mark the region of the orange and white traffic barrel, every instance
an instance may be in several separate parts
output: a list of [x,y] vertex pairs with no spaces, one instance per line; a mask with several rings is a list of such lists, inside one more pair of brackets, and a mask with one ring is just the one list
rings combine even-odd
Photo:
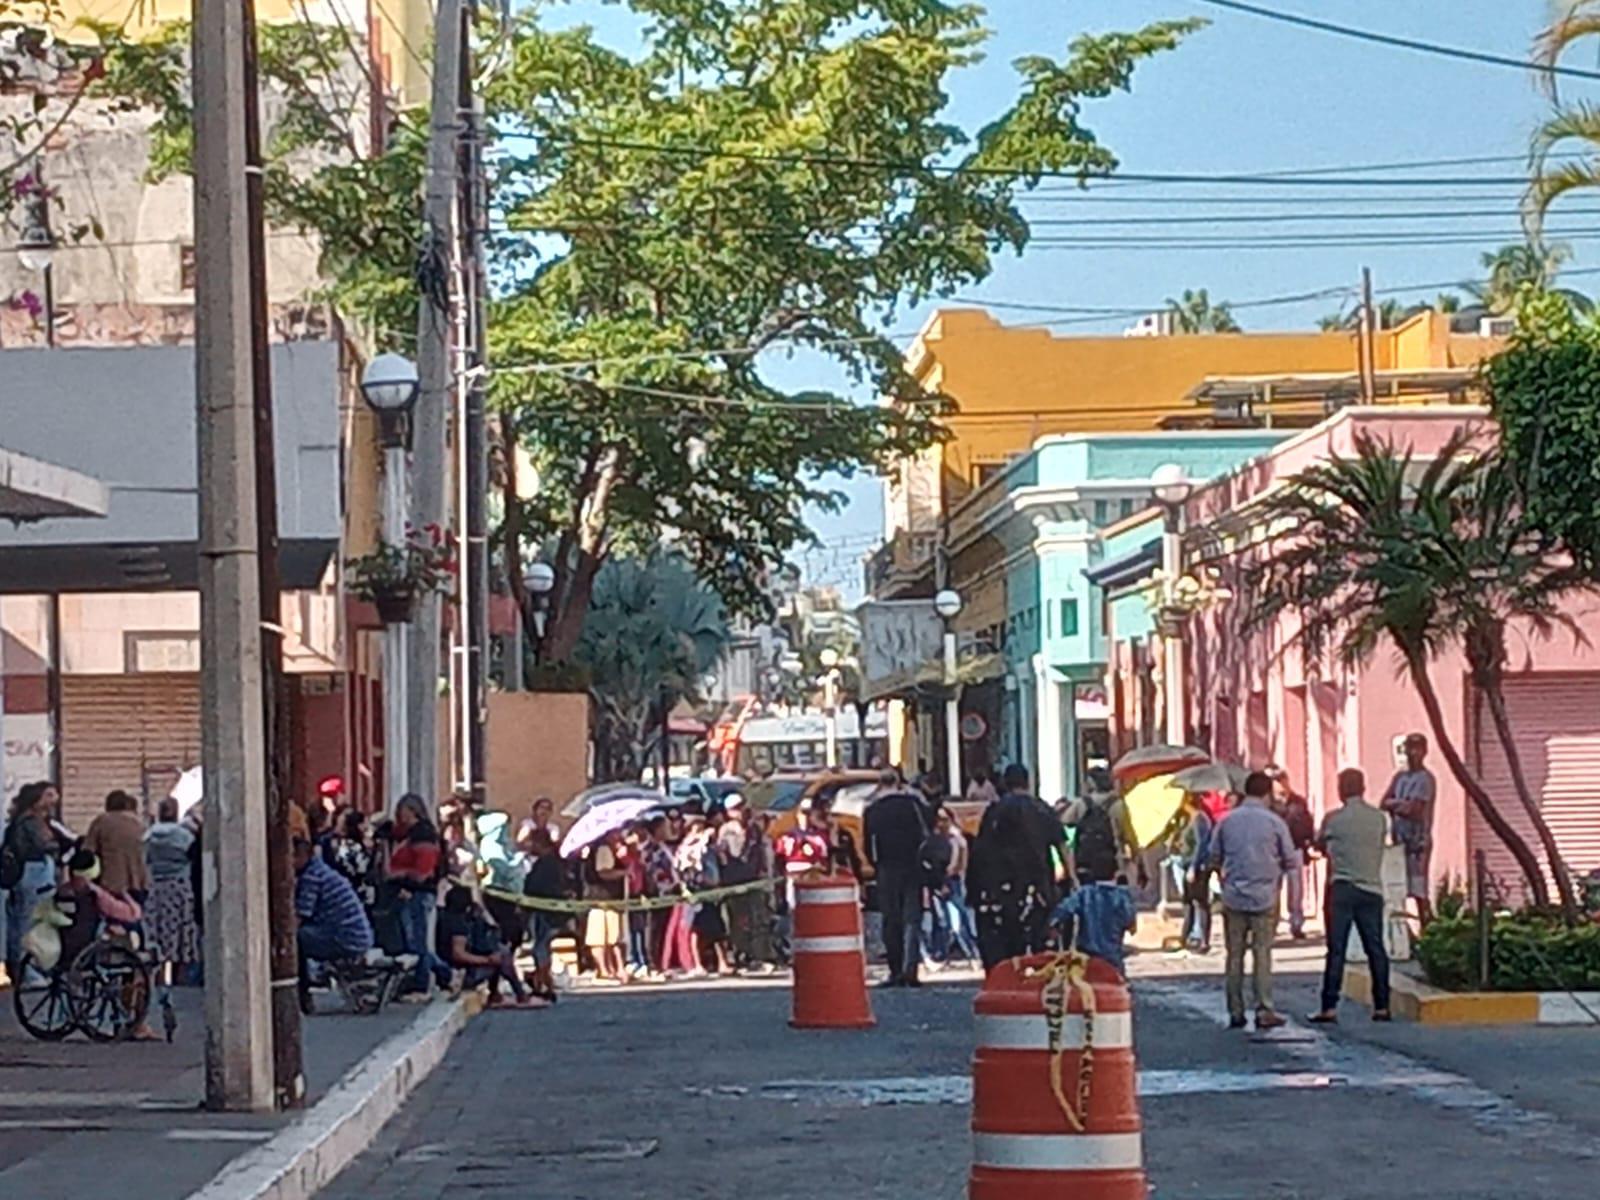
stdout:
[[794,880],[791,949],[793,977],[791,1026],[806,1029],[865,1029],[875,1024],[866,989],[866,965],[858,885],[850,876],[804,876]]
[[1073,953],[1013,959],[995,966],[976,1002],[976,1051],[973,1063],[973,1163],[968,1200],[1146,1200],[1131,998],[1125,981],[1110,964]]

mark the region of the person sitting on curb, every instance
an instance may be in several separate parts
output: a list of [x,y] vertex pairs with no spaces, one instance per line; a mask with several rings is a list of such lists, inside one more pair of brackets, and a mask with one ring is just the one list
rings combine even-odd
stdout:
[[502,940],[496,927],[475,904],[470,890],[462,886],[452,886],[446,894],[444,905],[437,918],[437,953],[447,966],[465,971],[465,987],[474,988],[483,983],[488,983],[488,1006],[497,1007],[501,1004],[500,984],[509,983],[518,1008],[547,1008],[548,1000],[530,995],[515,970],[512,951]]
[[310,838],[297,837],[291,842],[296,873],[295,907],[298,920],[297,939],[299,963],[298,990],[301,1011],[308,1015],[315,1011],[310,992],[310,962],[330,963],[361,958],[374,946],[373,929],[360,899],[351,883],[319,854],[314,853]]

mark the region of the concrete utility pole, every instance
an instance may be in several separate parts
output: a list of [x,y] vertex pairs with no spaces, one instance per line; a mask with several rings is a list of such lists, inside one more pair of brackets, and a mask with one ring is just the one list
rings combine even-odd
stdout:
[[268,929],[262,673],[255,464],[244,60],[245,19],[240,3],[201,3],[196,6],[193,35],[195,225],[197,261],[207,264],[196,280],[196,321],[199,561],[201,609],[202,757],[204,768],[203,896],[205,907],[207,1103],[215,1109],[269,1112],[274,1106]]
[[[458,112],[465,44],[465,8],[462,0],[437,0],[431,99],[431,124],[425,184],[425,225],[418,274],[422,294],[419,307],[417,362],[421,386],[414,418],[414,447],[411,507],[412,521],[417,527],[446,524],[447,415],[451,406],[451,251],[457,192],[461,123]],[[420,597],[408,639],[406,683],[409,701],[409,789],[431,800],[438,791],[438,682],[440,675],[441,597],[432,591]]]
[[246,156],[251,168],[246,180],[251,302],[252,390],[255,419],[256,508],[259,545],[258,568],[263,665],[265,825],[269,885],[268,898],[272,984],[271,999],[275,1091],[279,1108],[299,1108],[305,1100],[300,1013],[297,992],[298,964],[297,917],[293,903],[296,883],[290,838],[291,721],[289,685],[284,670],[275,445],[260,118],[258,46],[253,0],[242,0]]
[[1362,272],[1360,312],[1360,343],[1358,357],[1360,367],[1362,403],[1368,407],[1376,403],[1376,378],[1375,337],[1377,326],[1377,313],[1374,305],[1371,269],[1363,267]]

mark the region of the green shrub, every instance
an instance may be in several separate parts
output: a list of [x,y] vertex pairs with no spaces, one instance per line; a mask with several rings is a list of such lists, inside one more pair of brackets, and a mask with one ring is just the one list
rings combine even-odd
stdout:
[[[1530,913],[1496,914],[1490,928],[1490,990],[1504,991],[1600,990],[1600,925],[1589,924],[1567,927],[1558,916]],[[1416,953],[1429,983],[1448,990],[1476,990],[1479,980],[1477,915],[1473,910],[1462,908],[1432,921],[1416,941]]]

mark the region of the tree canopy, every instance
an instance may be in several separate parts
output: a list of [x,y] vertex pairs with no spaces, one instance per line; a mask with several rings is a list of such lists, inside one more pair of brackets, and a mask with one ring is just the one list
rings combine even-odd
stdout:
[[1243,331],[1232,313],[1230,305],[1222,301],[1212,301],[1206,288],[1195,290],[1185,290],[1180,297],[1167,299],[1166,311],[1172,315],[1175,332],[1186,334],[1235,333]]
[[[1183,20],[1075,40],[1060,60],[1039,53],[1019,60],[1015,101],[978,130],[961,129],[946,114],[950,77],[978,59],[986,35],[979,6],[919,0],[628,0],[648,23],[637,51],[619,53],[586,28],[550,30],[536,4],[511,21],[483,88],[492,176],[491,400],[506,436],[532,455],[543,485],[533,501],[507,500],[510,543],[557,543],[547,658],[573,653],[597,570],[614,554],[645,554],[663,531],[734,610],[760,609],[765,573],[810,536],[803,510],[842,503],[817,477],[879,467],[937,441],[944,399],[917,386],[883,326],[909,307],[986,278],[998,253],[1022,251],[1030,234],[1016,198],[1045,178],[1079,180],[1112,173],[1118,161],[1082,121],[1083,102],[1130,88],[1134,68],[1204,23]],[[349,103],[350,34],[293,23],[262,27],[261,71],[277,102],[269,131],[268,218],[319,237],[330,297],[379,345],[402,349],[417,306],[424,113],[402,113],[382,147],[365,148]],[[175,25],[142,42],[114,39],[99,93],[159,113],[151,169],[156,175],[188,169],[190,108],[185,67],[187,31]],[[771,363],[780,350],[829,363],[888,403],[861,406],[831,391],[780,386]]]

